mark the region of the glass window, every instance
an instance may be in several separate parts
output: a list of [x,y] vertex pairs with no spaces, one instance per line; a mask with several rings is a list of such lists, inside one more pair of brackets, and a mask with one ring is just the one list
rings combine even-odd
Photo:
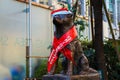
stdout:
[[50,5],[51,1],[52,0],[31,0],[33,1],[41,4]]
[[58,0],[59,3],[61,0]]
[[110,3],[113,3],[113,0],[109,0]]
[[109,7],[109,11],[112,12],[113,12],[113,5],[110,4]]

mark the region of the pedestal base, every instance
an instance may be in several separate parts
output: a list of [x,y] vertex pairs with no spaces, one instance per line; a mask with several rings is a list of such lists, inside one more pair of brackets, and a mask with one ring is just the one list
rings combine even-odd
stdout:
[[69,76],[61,74],[49,75],[44,75],[42,79],[43,80],[100,80],[100,75],[97,73],[93,73],[91,74],[79,75],[75,75]]
[[42,80],[39,78],[26,78],[23,80]]
[[71,80],[100,80],[100,75],[97,73],[93,73],[91,74],[79,75],[75,75],[71,76]]
[[57,74],[53,75],[44,75],[42,79],[43,80],[70,80],[70,76],[65,75],[61,74]]

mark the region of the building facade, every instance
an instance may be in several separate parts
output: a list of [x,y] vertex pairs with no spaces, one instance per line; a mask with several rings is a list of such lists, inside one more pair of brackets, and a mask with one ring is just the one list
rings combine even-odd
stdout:
[[[111,17],[112,26],[114,33],[116,39],[118,39],[120,35],[119,34],[119,25],[118,27],[119,19],[119,14],[120,16],[119,12],[120,13],[119,9],[120,5],[119,7],[120,2],[119,4],[120,1],[118,0],[106,0],[105,3],[106,1],[106,6],[109,14]],[[109,38],[113,38],[112,37],[110,33],[110,29],[108,27],[109,31]]]
[[118,12],[118,22],[120,22],[120,0],[118,0],[117,4],[118,4],[117,8]]
[[[0,0],[0,71],[0,80],[5,80],[1,77],[4,76],[1,74],[5,73],[7,73],[6,74],[3,74],[7,77],[6,75],[7,74],[9,75],[12,66],[13,67],[15,65],[19,65],[24,67],[25,69],[26,61],[26,48],[28,37],[27,35],[28,31],[27,27],[29,26],[29,7],[26,3],[25,0]],[[31,31],[32,37],[31,36],[32,44],[32,52],[31,56],[48,56],[50,51],[51,50],[47,48],[51,45],[52,37],[52,29],[51,17],[50,12],[51,14],[51,9],[48,8],[50,7],[46,5],[42,5],[35,2],[32,2],[31,11],[31,27],[32,33]],[[33,64],[34,65],[36,61],[36,59],[32,58]],[[34,67],[33,65],[32,67]],[[22,78],[21,80],[23,80]]]

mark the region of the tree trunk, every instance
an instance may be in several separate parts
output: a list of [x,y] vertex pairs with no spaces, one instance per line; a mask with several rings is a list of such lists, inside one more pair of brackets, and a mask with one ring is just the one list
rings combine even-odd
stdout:
[[100,70],[103,72],[103,76],[105,80],[108,80],[107,75],[107,70],[105,64],[105,59],[103,45],[103,24],[102,20],[103,22],[102,17],[102,0],[93,0],[93,6],[94,12],[95,26],[95,41],[94,46],[96,54],[96,63],[98,70]]

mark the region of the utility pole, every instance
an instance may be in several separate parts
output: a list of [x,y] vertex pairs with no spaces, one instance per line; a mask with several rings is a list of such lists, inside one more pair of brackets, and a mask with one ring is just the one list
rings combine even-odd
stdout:
[[29,19],[28,17],[29,21],[27,28],[27,33],[26,46],[26,78],[31,78],[32,76],[32,64],[30,56],[31,56],[32,52],[32,42],[31,31],[32,33],[31,26],[31,0],[29,0]]

